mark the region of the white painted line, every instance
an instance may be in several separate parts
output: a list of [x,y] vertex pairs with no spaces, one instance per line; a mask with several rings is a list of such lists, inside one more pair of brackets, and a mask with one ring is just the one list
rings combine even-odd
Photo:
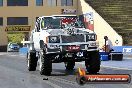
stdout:
[[[101,65],[101,67],[105,67],[110,68],[122,70],[132,70],[132,69],[126,68],[118,67],[106,66]],[[81,64],[81,65],[85,63],[78,63],[76,64]]]
[[19,55],[15,55],[9,54],[9,56],[21,56]]
[[101,67],[105,67],[110,68],[122,70],[132,70],[132,69],[126,68],[118,67],[106,66],[101,65]]
[[0,55],[6,55],[6,53],[0,53]]
[[43,82],[53,87],[54,88],[62,88],[62,87],[53,83],[49,81],[45,81]]
[[12,57],[17,57],[26,58],[26,56],[20,55],[8,55]]
[[3,55],[3,53],[0,53],[0,55]]
[[20,57],[25,57],[27,56],[20,55]]

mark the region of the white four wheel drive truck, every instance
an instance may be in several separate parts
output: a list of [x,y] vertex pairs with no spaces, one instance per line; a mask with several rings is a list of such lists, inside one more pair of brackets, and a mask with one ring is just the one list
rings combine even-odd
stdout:
[[88,29],[85,28],[82,22],[77,16],[63,15],[55,15],[51,16],[43,16],[38,18],[36,22],[35,28],[31,31],[30,42],[30,47],[27,55],[28,69],[30,71],[35,71],[37,66],[38,66],[39,70],[41,75],[51,75],[52,69],[52,63],[59,63],[64,62],[67,71],[68,70],[73,70],[75,65],[75,62],[78,62],[85,61],[85,64],[87,72],[91,74],[96,74],[100,69],[100,57],[97,43],[96,42],[96,34]]

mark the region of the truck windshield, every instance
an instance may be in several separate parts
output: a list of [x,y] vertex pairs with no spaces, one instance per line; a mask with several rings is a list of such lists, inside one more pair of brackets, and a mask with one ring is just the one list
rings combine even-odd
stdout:
[[47,28],[50,29],[48,28],[53,29],[59,29],[60,27],[60,19],[54,19],[51,17],[46,17],[42,19],[41,26],[42,30],[43,28]]
[[84,27],[82,22],[77,19],[78,18],[68,17],[54,17],[56,18],[50,17],[44,17],[41,22],[41,28],[44,29],[42,28],[55,29],[61,29],[65,28],[69,26],[72,26],[76,28],[83,28]]

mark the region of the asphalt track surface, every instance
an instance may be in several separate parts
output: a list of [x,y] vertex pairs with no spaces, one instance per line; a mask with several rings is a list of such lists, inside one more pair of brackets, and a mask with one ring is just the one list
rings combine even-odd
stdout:
[[[17,53],[12,52],[10,53],[0,53],[0,88],[132,88],[132,82],[128,84],[93,84],[89,84],[81,85],[77,84],[76,79],[76,72],[78,67],[85,68],[84,65],[85,64],[76,63],[76,65],[74,71],[67,71],[66,72],[65,67],[63,63],[55,64],[53,64],[53,68],[52,75],[50,76],[44,76],[40,75],[38,70],[33,72],[29,72],[27,69],[27,65],[25,56],[20,55]],[[132,77],[132,70],[111,68],[109,67],[101,67],[100,74],[130,74]]]

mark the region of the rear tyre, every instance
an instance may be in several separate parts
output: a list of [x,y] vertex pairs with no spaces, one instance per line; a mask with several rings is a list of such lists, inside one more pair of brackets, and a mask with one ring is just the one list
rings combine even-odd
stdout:
[[100,62],[100,56],[98,51],[91,51],[93,52],[89,52],[89,59],[85,61],[85,65],[88,73],[89,72],[91,74],[97,74],[98,71],[99,73],[100,68],[100,64],[101,60]]
[[70,61],[65,63],[66,70],[73,70],[75,65],[75,61]]
[[50,56],[51,55],[40,55],[40,64],[41,62],[40,70],[40,74],[43,75],[50,76],[52,71],[52,62]]
[[36,51],[31,51],[27,54],[27,58],[28,70],[31,71],[35,71],[36,69],[38,57],[37,59],[36,55]]

